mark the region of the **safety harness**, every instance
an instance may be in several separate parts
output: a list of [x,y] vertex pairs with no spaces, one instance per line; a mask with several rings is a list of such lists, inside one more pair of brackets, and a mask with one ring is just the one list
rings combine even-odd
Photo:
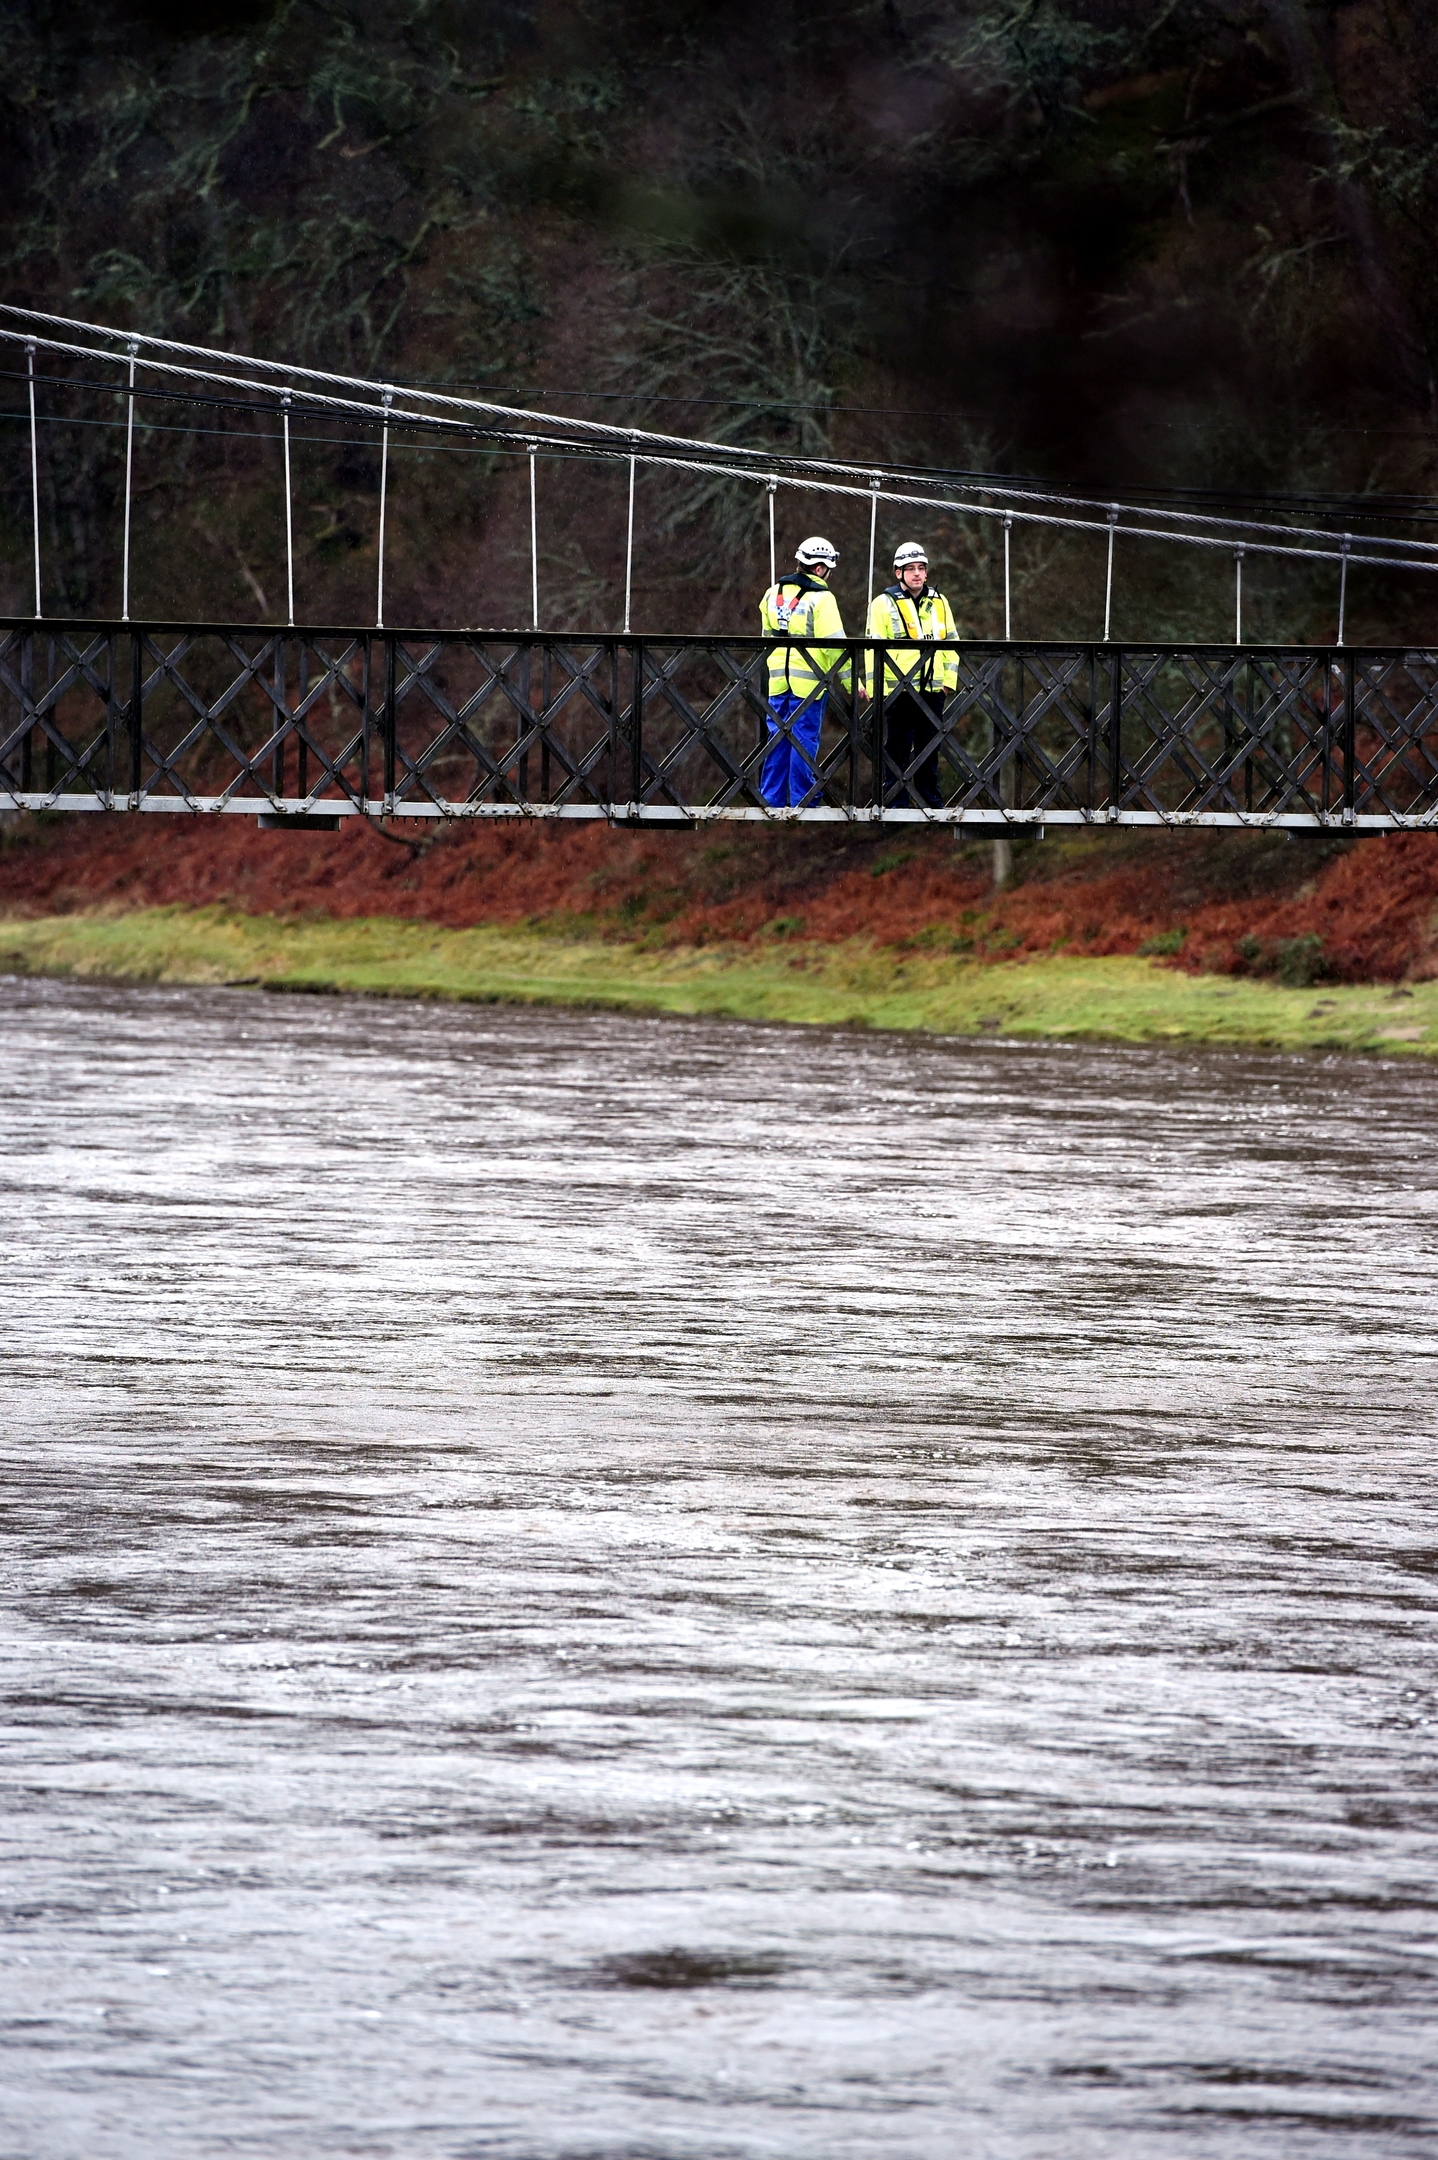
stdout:
[[884,596],[889,602],[895,637],[920,642],[934,641],[937,633],[923,630],[917,602],[927,599],[937,604],[944,597],[926,584],[918,596],[913,596],[900,586],[886,587]]
[[[939,642],[948,642],[947,637],[933,629],[924,630],[918,604],[926,599],[933,604],[932,621],[944,596],[926,582],[917,597],[898,584],[885,589],[884,596],[889,603],[894,639],[931,646]],[[926,693],[931,690],[934,655],[927,651],[920,661],[915,679],[917,686]]]
[[[783,637],[799,634],[790,628],[792,618],[815,591],[827,589],[820,580],[782,579],[774,589],[774,610],[776,618],[776,633]],[[786,590],[792,586],[793,599],[785,599]]]
[[[797,637],[811,638],[813,630],[812,618],[814,594],[828,590],[824,582],[801,572],[798,577],[781,579],[773,589],[773,602],[776,628],[773,634],[787,641]],[[786,653],[784,660],[784,677],[786,689],[792,691],[789,657]],[[807,608],[807,618],[794,628],[794,618]],[[794,596],[788,599],[785,594],[791,590]]]

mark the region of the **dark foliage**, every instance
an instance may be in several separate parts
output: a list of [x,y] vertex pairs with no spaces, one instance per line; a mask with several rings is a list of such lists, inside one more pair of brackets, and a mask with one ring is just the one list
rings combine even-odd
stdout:
[[[453,0],[127,0],[8,0],[0,150],[8,297],[64,311],[363,372],[549,389],[568,408],[818,451],[1041,471],[1105,490],[1143,485],[1408,499],[1428,487],[1438,277],[1428,239],[1438,201],[1438,20],[1415,0],[967,0],[842,0],[827,9],[626,0],[466,7]],[[195,409],[147,406],[138,507],[140,605],[252,613],[275,600],[278,469],[261,418],[200,416],[225,436],[157,432],[197,424]],[[395,605],[427,619],[518,620],[526,576],[512,545],[519,480],[503,463],[415,446],[396,454]],[[651,484],[640,598],[651,615],[689,623],[744,619],[761,559],[760,504],[733,487]],[[339,440],[302,446],[296,469],[305,612],[363,614],[374,562],[374,444]],[[113,605],[118,458],[112,427],[47,428],[45,547],[57,598],[76,608]],[[614,482],[594,473],[551,491],[543,569],[551,619],[601,621],[614,608],[620,527]],[[1144,629],[1214,634],[1223,617],[1218,566],[1149,562],[1122,594]],[[1036,545],[1019,562],[1021,589],[1055,635],[1088,623],[1092,564]],[[1277,574],[1254,584],[1254,629],[1331,636],[1333,595]],[[990,544],[959,521],[932,536],[975,623],[993,603]],[[1358,630],[1426,635],[1429,597],[1354,581]],[[23,595],[28,497],[19,455],[5,460],[8,584]],[[74,422],[115,418],[115,400],[78,388],[47,392],[47,410]],[[861,515],[837,511],[835,538],[861,548]]]

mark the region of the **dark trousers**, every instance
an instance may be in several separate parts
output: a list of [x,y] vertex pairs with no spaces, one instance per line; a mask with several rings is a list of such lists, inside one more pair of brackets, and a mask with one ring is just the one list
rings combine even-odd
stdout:
[[939,782],[937,726],[943,710],[946,692],[931,693],[923,697],[905,690],[891,695],[885,699],[885,726],[886,762],[884,800],[890,807],[917,807],[900,776],[920,758],[911,780],[920,805],[938,807],[942,801]]

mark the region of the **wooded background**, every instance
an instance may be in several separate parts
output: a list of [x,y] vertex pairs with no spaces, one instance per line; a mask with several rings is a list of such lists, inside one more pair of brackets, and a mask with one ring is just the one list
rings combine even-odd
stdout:
[[[1438,333],[1438,11],[1409,0],[971,0],[838,0],[831,7],[613,0],[547,5],[368,0],[57,5],[11,0],[3,8],[4,295],[16,302],[394,380],[476,384],[553,409],[786,449],[1046,477],[1104,495],[1151,488],[1202,505],[1291,496],[1296,513],[1426,520],[1434,462],[1432,358]],[[281,468],[273,416],[150,403],[137,441],[134,614],[273,619],[284,594]],[[391,473],[388,619],[421,624],[522,622],[528,618],[527,475],[518,460],[414,440],[397,443]],[[761,490],[647,475],[640,484],[636,616],[641,627],[750,629],[768,564]],[[124,408],[90,366],[41,359],[82,384],[44,389],[40,469],[47,611],[117,610]],[[372,435],[326,424],[296,430],[297,613],[312,622],[372,620],[379,460]],[[624,478],[615,468],[540,467],[542,616],[549,627],[615,628],[621,603]],[[1231,637],[1230,564],[1133,545],[1119,548],[1116,636]],[[1094,636],[1102,620],[1102,545],[1037,538],[1016,545],[1016,635]],[[1001,628],[994,535],[971,522],[906,516],[880,539],[925,538],[967,632]],[[28,611],[30,504],[22,352],[4,346],[3,606]],[[1325,640],[1336,630],[1337,578],[1250,565],[1245,586],[1250,635]],[[1350,635],[1438,641],[1433,581],[1354,575]],[[866,511],[784,507],[781,545],[824,529],[846,550],[836,589],[859,629]]]

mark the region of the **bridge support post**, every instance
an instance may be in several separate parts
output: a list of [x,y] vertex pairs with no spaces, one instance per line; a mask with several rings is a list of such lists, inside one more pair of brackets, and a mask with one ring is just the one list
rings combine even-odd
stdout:
[[1122,653],[1120,649],[1112,649],[1110,661],[1108,736],[1108,814],[1111,821],[1116,819],[1121,811],[1123,788],[1122,765]]
[[287,686],[287,642],[283,633],[277,633],[274,642],[273,699],[275,738],[272,760],[271,788],[276,800],[282,799],[285,791],[285,749],[289,712]]
[[886,732],[885,696],[888,656],[887,647],[882,647],[874,651],[874,693],[871,702],[871,752],[873,775],[873,797],[878,814],[882,818],[887,795]]
[[[1022,740],[1025,693],[1025,665],[1019,657],[1012,664],[1013,688],[1009,691],[1010,662],[1006,659],[998,671],[998,691],[991,705],[989,725],[990,777],[991,793],[995,807],[1015,807],[1018,792],[1017,781]],[[995,892],[1006,890],[1012,880],[1013,852],[1011,839],[1006,831],[992,842],[992,879]]]
[[539,721],[540,743],[540,799],[547,804],[550,800],[552,770],[551,747],[548,717],[551,709],[553,689],[553,649],[546,642],[542,655]]
[[[52,634],[47,640],[47,663],[46,680],[51,698],[50,709],[53,724],[59,725],[59,703],[54,697],[57,671],[57,656],[56,639]],[[45,731],[45,790],[53,794],[58,780],[58,754],[51,730],[48,726]]]
[[372,799],[372,743],[373,721],[372,698],[372,636],[367,632],[360,642],[359,729],[359,798],[366,811]]
[[132,631],[130,641],[130,693],[127,710],[129,749],[129,792],[131,810],[138,808],[142,789],[143,699],[143,635],[138,631]]
[[1248,755],[1244,760],[1244,810],[1252,810],[1252,747],[1259,737],[1259,709],[1252,685],[1252,660],[1244,673],[1244,736],[1248,742]]
[[35,723],[35,713],[33,681],[35,636],[33,632],[27,631],[22,634],[20,649],[19,677],[21,696],[21,715],[24,728],[21,747],[21,789],[25,794],[31,792],[33,785],[33,738]]
[[103,792],[106,809],[114,809],[118,733],[120,722],[120,703],[117,677],[120,663],[118,634],[112,633],[107,640],[105,745],[105,758],[103,774]]
[[299,681],[297,689],[297,701],[293,725],[296,744],[297,770],[296,793],[302,800],[309,792],[308,744],[305,730],[307,722],[304,716],[309,690],[309,665],[310,655],[308,641],[302,636],[298,645]]
[[1097,805],[1098,707],[1097,648],[1090,646],[1088,653],[1088,685],[1086,779],[1086,806],[1090,819],[1094,815]]
[[612,638],[604,641],[608,672],[608,684],[604,798],[609,815],[613,816],[616,803],[616,778],[618,767],[620,720],[620,643]]
[[635,640],[631,649],[633,670],[629,733],[630,763],[629,783],[631,808],[638,808],[643,795],[643,759],[642,736],[644,688],[644,646],[641,640]]
[[397,661],[396,640],[392,634],[386,633],[384,638],[385,656],[385,684],[383,714],[383,783],[384,815],[393,816],[396,785],[397,746]]

